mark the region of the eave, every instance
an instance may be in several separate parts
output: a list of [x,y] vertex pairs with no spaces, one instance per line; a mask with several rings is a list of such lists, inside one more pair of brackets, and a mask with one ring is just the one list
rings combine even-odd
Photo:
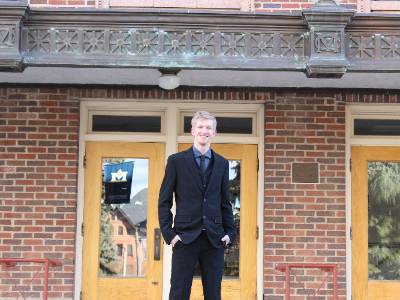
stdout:
[[[387,82],[381,83],[384,88],[397,88],[397,76],[400,71],[400,44],[399,35],[400,15],[358,14],[340,7],[315,5],[312,9],[292,14],[197,11],[193,10],[115,9],[67,8],[30,8],[19,1],[0,1],[0,83],[40,83],[39,79],[46,70],[65,73],[65,84],[73,83],[66,74],[79,69],[76,76],[82,76],[81,84],[127,84],[121,78],[129,69],[129,74],[149,74],[148,78],[129,82],[142,85],[157,85],[158,68],[181,69],[180,76],[190,73],[191,82],[182,81],[194,86],[237,86],[238,82],[222,78],[206,80],[205,74],[216,74],[230,78],[229,73],[245,76],[239,86],[265,86],[276,85],[286,86],[290,80],[302,87],[320,87],[322,82],[341,83],[344,88],[349,77],[361,88],[368,87],[364,78],[387,77]],[[100,73],[97,80],[85,80],[84,72],[91,73],[91,68],[99,68],[97,72],[113,72],[115,80],[103,80]],[[256,78],[263,75],[269,79],[263,84]],[[273,73],[286,75],[279,79],[273,78]],[[18,72],[28,70],[20,74],[8,73],[12,71]],[[50,78],[48,83],[60,83]],[[12,6],[10,2],[20,3]]]

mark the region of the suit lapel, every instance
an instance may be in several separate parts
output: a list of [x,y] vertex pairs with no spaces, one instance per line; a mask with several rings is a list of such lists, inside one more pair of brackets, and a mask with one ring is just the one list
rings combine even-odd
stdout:
[[201,191],[202,189],[202,181],[200,173],[195,160],[192,148],[190,147],[185,153],[185,158],[187,167],[190,169],[190,172],[193,176],[194,181],[195,181]]

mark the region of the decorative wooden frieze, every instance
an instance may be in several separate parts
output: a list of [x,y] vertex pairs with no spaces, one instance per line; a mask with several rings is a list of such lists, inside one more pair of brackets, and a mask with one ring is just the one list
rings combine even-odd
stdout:
[[303,15],[307,22],[310,30],[310,58],[306,65],[306,72],[309,77],[341,77],[346,71],[349,63],[346,58],[345,39],[345,28],[350,21],[354,13],[353,11],[338,6],[334,0],[320,0],[311,9],[303,11]]
[[21,22],[25,15],[26,5],[21,2],[0,0],[0,69],[19,70],[23,64],[30,65],[66,66],[121,67],[258,70],[275,70],[306,71],[309,77],[339,77],[347,71],[391,71],[400,70],[400,35],[398,31],[400,24],[400,16],[353,16],[353,12],[336,5],[333,0],[320,0],[314,7],[299,14],[288,15],[238,14],[229,12],[211,13],[146,11],[86,10],[48,10],[44,8],[30,11],[26,20]]
[[6,26],[2,25],[4,26],[0,26],[0,48],[14,48],[15,46],[16,41],[15,38],[15,33],[16,29],[15,26]]
[[0,0],[0,70],[22,70],[23,66],[23,57],[20,51],[20,34],[21,22],[25,15],[28,5],[26,1],[15,0],[13,1],[6,1]]
[[[106,49],[108,49],[107,45],[106,36],[108,32],[109,31],[101,30],[84,30],[83,33],[83,52],[90,55],[95,54],[105,54],[107,53]],[[109,41],[109,37],[108,39],[108,43]]]
[[105,27],[100,29],[87,27],[85,29],[66,27],[36,28],[28,27],[24,29],[23,42],[29,63],[38,59],[42,62],[45,56],[50,62],[52,58],[59,59],[64,55],[68,59],[74,59],[102,57],[108,57],[111,61],[113,57],[126,59],[125,63],[146,65],[146,59],[151,60],[151,66],[164,67],[164,61],[179,63],[180,61],[190,64],[190,60],[196,60],[196,67],[209,67],[209,61],[202,65],[202,60],[214,59],[213,66],[218,67],[214,62],[220,59],[225,59],[239,67],[246,67],[246,63],[251,59],[254,69],[258,66],[267,67],[269,62],[264,58],[286,59],[284,60],[297,62],[305,59],[304,54],[305,44],[304,33],[254,32],[233,32],[214,30],[173,30],[165,28],[151,29],[141,28]]
[[115,55],[125,55],[131,52],[132,39],[132,35],[130,31],[122,30],[115,30],[110,32],[110,53],[114,54]]
[[245,34],[241,33],[222,33],[221,36],[221,50],[222,56],[242,56],[242,57],[246,56],[246,45]]
[[160,38],[160,32],[156,31],[145,31],[135,30],[133,29],[135,33],[134,36],[134,45],[133,50],[135,54],[143,56],[151,56],[159,54],[160,50],[159,40]]
[[280,55],[286,57],[304,57],[304,34],[279,34],[280,40],[279,39],[280,44],[280,48],[281,50]]
[[341,49],[341,38],[339,33],[335,32],[316,32],[314,38],[315,48],[315,52],[320,54],[325,53],[331,53],[335,55],[335,54],[340,53]]
[[51,49],[51,37],[50,30],[44,29],[33,29],[28,31],[27,38],[27,52],[48,53],[50,53]]
[[383,61],[392,60],[400,60],[400,35],[395,35],[392,33],[378,33],[366,34],[368,33],[361,34],[353,33],[348,35],[348,57],[352,59],[369,60],[385,60]]
[[190,41],[190,52],[195,56],[214,56],[216,52],[215,51],[215,33],[213,32],[195,31],[189,33],[190,35],[189,39]]
[[274,51],[274,34],[270,33],[272,34],[251,34],[250,39],[250,56],[253,57],[270,57],[273,55]]
[[70,30],[67,29],[63,30],[56,30],[55,33],[55,52],[61,54],[75,54],[80,53],[80,32],[77,30]]
[[348,37],[348,43],[349,47],[348,52],[348,56],[349,58],[364,59],[375,59],[376,57],[376,46],[375,39],[374,35],[366,36],[361,35],[357,34],[349,34]]

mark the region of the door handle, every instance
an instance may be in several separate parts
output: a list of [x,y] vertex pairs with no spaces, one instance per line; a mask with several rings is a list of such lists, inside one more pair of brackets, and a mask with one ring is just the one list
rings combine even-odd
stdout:
[[160,259],[161,253],[161,232],[159,228],[155,228],[154,231],[154,259],[155,261],[159,261]]

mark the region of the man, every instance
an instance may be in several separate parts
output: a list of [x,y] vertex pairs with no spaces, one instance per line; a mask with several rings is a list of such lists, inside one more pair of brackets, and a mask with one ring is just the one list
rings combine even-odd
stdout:
[[[210,148],[211,140],[216,134],[216,119],[211,113],[200,111],[193,116],[191,133],[193,137],[193,146],[187,150],[171,155],[168,159],[164,178],[160,189],[158,210],[161,232],[167,244],[171,244],[173,248],[172,261],[171,286],[169,300],[189,300],[195,267],[198,261],[200,267],[205,300],[221,300],[221,283],[223,274],[224,256],[224,247],[233,242],[236,234],[231,205],[229,199],[229,162]],[[171,211],[173,200],[173,194],[175,195],[176,213],[174,220]]]

